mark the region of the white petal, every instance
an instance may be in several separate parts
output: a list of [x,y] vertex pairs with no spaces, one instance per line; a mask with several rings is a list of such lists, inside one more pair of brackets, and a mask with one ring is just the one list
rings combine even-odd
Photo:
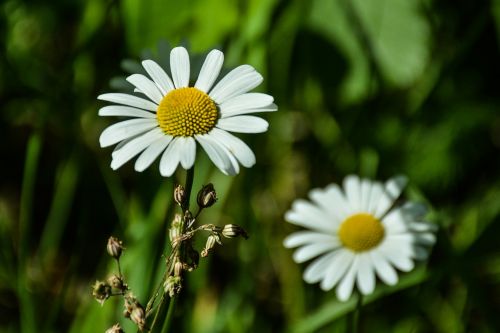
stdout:
[[191,137],[179,137],[178,140],[179,140],[181,157],[180,162],[183,168],[187,170],[188,169],[190,169],[193,165],[195,160],[196,152],[196,144],[195,140]]
[[183,47],[177,47],[172,50],[170,56],[170,64],[172,75],[173,80],[176,88],[186,87],[189,85],[190,71],[190,65],[189,56],[187,50]]
[[395,285],[398,281],[398,276],[396,272],[392,266],[388,263],[384,256],[380,254],[378,250],[374,250],[369,252],[376,272],[379,277],[385,284],[390,285]]
[[154,119],[131,119],[116,123],[106,128],[101,134],[99,139],[101,147],[106,147],[114,144],[138,134],[139,134],[155,127],[158,125],[157,121]]
[[113,159],[111,163],[111,169],[115,170],[120,167],[138,154],[145,149],[152,143],[165,135],[163,133],[160,128],[154,128],[154,129],[136,138],[125,145],[120,150],[113,154]]
[[293,233],[284,239],[283,244],[286,248],[291,248],[303,245],[310,243],[329,243],[327,242],[334,243],[338,243],[338,239],[334,236],[330,234],[326,234],[322,233],[307,231],[300,231]]
[[148,147],[146,149],[139,157],[136,161],[135,166],[135,170],[139,172],[143,171],[152,164],[157,157],[161,154],[171,141],[174,137],[167,135],[163,137],[154,142]]
[[399,197],[406,186],[408,181],[407,177],[401,175],[392,178],[387,181],[385,185],[386,193],[390,196],[393,201],[397,199]]
[[427,213],[427,208],[424,204],[420,203],[412,202],[406,202],[401,208],[402,211],[406,219],[410,221],[414,221],[422,219]]
[[148,111],[146,111],[132,107],[116,105],[112,105],[103,107],[99,111],[99,116],[121,116],[128,117],[149,118],[156,118],[156,114]]
[[175,88],[172,81],[168,75],[157,63],[152,60],[143,60],[142,64],[146,71],[150,76],[161,91],[164,96],[169,92]]
[[379,219],[383,217],[388,211],[392,206],[394,202],[385,191],[381,191],[379,196],[377,204],[375,211],[374,216]]
[[337,208],[332,199],[325,190],[321,189],[314,189],[309,192],[309,196],[321,209],[325,211],[326,215],[328,215],[334,225],[334,228],[339,226],[340,224],[345,218],[342,214],[339,214]]
[[345,197],[340,188],[337,184],[330,184],[325,190],[327,195],[330,197],[331,203],[331,208],[335,210],[341,222],[345,220],[348,216],[352,215],[352,211],[350,208],[346,198]]
[[295,251],[293,255],[293,259],[298,263],[302,263],[320,255],[324,253],[335,249],[340,246],[340,242],[335,243],[331,242],[320,242],[306,245],[299,248]]
[[145,76],[140,74],[131,74],[126,80],[131,83],[140,90],[140,91],[157,104],[159,104],[163,98],[162,94],[159,90],[156,84]]
[[381,221],[385,228],[386,234],[397,234],[409,231],[406,223],[403,215],[400,208],[394,209],[387,214]]
[[416,232],[436,232],[438,228],[439,227],[435,224],[433,224],[426,222],[409,222],[408,225],[409,229]]
[[236,68],[226,75],[213,89],[208,95],[218,104],[221,104],[238,95],[245,93],[258,86],[263,80],[262,76],[251,66],[247,65],[243,65]]
[[402,271],[406,272],[410,271],[414,268],[414,264],[409,255],[404,253],[401,248],[398,249],[394,246],[393,248],[384,246],[380,246],[379,249],[380,253],[397,268]]
[[207,56],[200,71],[198,78],[195,84],[196,88],[206,93],[208,93],[219,74],[223,64],[224,59],[224,55],[221,51],[214,49]]
[[325,291],[331,290],[346,273],[351,266],[354,260],[355,256],[353,253],[347,250],[340,250],[340,251],[335,252],[339,254],[333,258],[328,269],[320,286]]
[[375,277],[373,264],[371,259],[370,254],[366,252],[359,254],[359,261],[357,275],[357,285],[360,291],[364,295],[368,295],[372,293],[375,287]]
[[225,146],[229,151],[230,153],[234,155],[239,162],[244,166],[248,168],[253,166],[256,161],[255,156],[253,152],[243,141],[231,134],[223,130],[214,127],[210,133],[211,137],[212,136],[219,142]]
[[109,93],[105,94],[98,95],[98,99],[107,101],[119,104],[126,105],[138,108],[155,112],[157,111],[158,106],[152,102],[148,100],[142,98],[127,94],[121,93]]
[[333,251],[335,252],[330,252],[322,256],[315,260],[308,266],[304,272],[303,276],[304,280],[308,283],[316,283],[322,280],[328,270],[332,265],[334,258],[338,256],[341,251]]
[[227,175],[231,172],[233,168],[232,163],[229,157],[225,152],[218,144],[214,143],[213,139],[210,138],[208,134],[203,135],[195,135],[195,138],[200,144],[214,164],[225,174]]
[[221,118],[226,118],[235,116],[240,115],[255,113],[268,112],[273,112],[278,110],[278,108],[276,104],[272,103],[266,106],[257,108],[237,109],[233,109],[233,110],[229,112],[225,109],[221,107],[220,106]]
[[237,116],[228,118],[219,119],[216,126],[221,129],[233,132],[244,133],[261,133],[267,131],[268,127],[268,123],[263,119],[253,116]]
[[370,199],[372,187],[372,182],[366,179],[362,179],[361,181],[360,190],[360,207],[362,212],[366,212],[369,213],[368,208],[369,210]]
[[433,246],[436,241],[436,236],[432,233],[417,233],[415,236],[415,243],[428,246]]
[[160,174],[165,177],[171,176],[175,171],[180,161],[181,155],[181,150],[182,144],[179,144],[179,137],[175,137],[167,147],[162,156],[160,162]]
[[292,205],[292,209],[285,214],[285,219],[289,222],[293,224],[299,225],[314,230],[323,231],[326,233],[331,233],[335,230],[335,226],[330,220],[323,210],[314,205],[307,201],[302,199],[296,199]]
[[348,175],[344,180],[343,185],[347,200],[353,212],[362,212],[361,201],[361,186],[359,177],[354,175]]
[[355,256],[353,260],[352,264],[347,272],[339,284],[336,290],[337,296],[340,301],[347,301],[351,295],[353,290],[354,282],[358,268],[358,256]]
[[275,99],[271,96],[263,93],[245,93],[228,100],[220,105],[221,112],[224,116],[224,113],[233,113],[239,110],[250,109],[263,108],[268,106],[272,104]]
[[382,196],[385,195],[384,192],[383,185],[379,182],[376,181],[372,183],[369,199],[368,205],[367,212],[373,215],[375,215],[375,217],[379,218],[380,216],[375,214],[377,210],[378,206],[378,204]]

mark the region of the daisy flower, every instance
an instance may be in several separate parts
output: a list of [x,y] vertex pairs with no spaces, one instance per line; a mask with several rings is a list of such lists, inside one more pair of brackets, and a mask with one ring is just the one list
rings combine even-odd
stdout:
[[167,177],[172,175],[179,164],[185,169],[190,169],[195,162],[197,142],[205,151],[211,160],[224,174],[233,175],[239,173],[239,164],[250,168],[255,162],[255,156],[252,150],[241,140],[228,132],[245,133],[258,133],[267,131],[268,122],[249,113],[277,111],[277,107],[273,102],[273,97],[266,94],[249,92],[263,82],[263,78],[251,65],[243,65],[234,69],[215,84],[222,67],[224,56],[221,51],[213,50],[207,55],[194,86],[190,86],[190,62],[188,53],[184,47],[177,47],[171,50],[170,59],[171,77],[153,60],[146,60],[141,63],[149,77],[141,74],[130,75],[127,79],[135,88],[135,92],[143,94],[146,98],[139,97],[131,94],[115,93],[101,94],[98,99],[116,104],[103,107],[99,111],[99,116],[116,116],[133,118],[116,123],[103,130],[99,140],[102,148],[117,144],[112,154],[111,168],[115,170],[136,156],[135,170],[140,172],[146,169],[161,155],[159,166],[161,175]]
[[387,285],[395,285],[398,280],[397,270],[407,272],[414,269],[414,259],[425,259],[428,254],[428,248],[435,242],[434,225],[421,221],[426,209],[421,205],[410,202],[400,206],[395,204],[407,182],[405,177],[395,177],[383,184],[352,175],[345,178],[342,189],[334,183],[323,189],[313,189],[309,194],[311,201],[297,199],[284,217],[290,223],[310,229],[310,231],[299,231],[291,234],[283,241],[286,248],[298,248],[293,255],[294,262],[301,263],[316,258],[306,269],[303,275],[304,280],[309,283],[320,283],[320,287],[327,292],[336,286],[337,297],[342,301],[348,300],[352,293],[355,284],[360,292],[365,295],[371,294],[375,289],[376,276]]

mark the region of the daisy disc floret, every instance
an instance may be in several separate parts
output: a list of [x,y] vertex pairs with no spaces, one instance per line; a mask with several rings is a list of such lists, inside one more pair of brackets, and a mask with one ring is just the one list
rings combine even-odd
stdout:
[[293,233],[284,240],[284,247],[297,248],[293,255],[294,262],[301,263],[314,259],[302,276],[307,283],[320,283],[320,287],[326,291],[336,288],[337,297],[343,301],[349,299],[355,286],[364,296],[374,292],[376,277],[386,284],[393,285],[399,280],[397,270],[407,272],[413,270],[415,260],[426,259],[430,247],[435,241],[435,226],[422,220],[426,210],[424,206],[411,202],[396,206],[396,202],[408,182],[405,177],[400,176],[391,179],[384,184],[352,175],[345,178],[342,189],[334,183],[323,189],[313,189],[309,194],[311,201],[299,199],[294,202],[291,209],[286,213],[285,218],[288,222],[310,229]]
[[170,58],[171,77],[153,60],[144,60],[142,64],[148,76],[141,74],[133,74],[126,78],[135,88],[135,92],[144,96],[120,93],[101,94],[98,98],[116,104],[103,107],[99,111],[99,116],[116,116],[132,118],[114,124],[105,129],[100,136],[100,147],[105,147],[118,144],[112,154],[111,168],[117,169],[136,156],[135,170],[141,172],[150,166],[160,156],[160,174],[166,177],[171,176],[180,164],[184,169],[190,169],[195,161],[197,143],[202,147],[212,161],[224,174],[233,175],[239,172],[240,164],[245,167],[251,167],[255,162],[255,156],[252,150],[240,139],[230,133],[258,133],[267,131],[268,123],[252,113],[277,111],[277,107],[273,102],[273,97],[267,94],[250,92],[263,81],[262,77],[251,65],[242,65],[234,69],[216,83],[222,67],[224,56],[221,51],[213,50],[207,55],[194,86],[190,86],[190,62],[188,53],[184,47],[176,47],[171,51]]

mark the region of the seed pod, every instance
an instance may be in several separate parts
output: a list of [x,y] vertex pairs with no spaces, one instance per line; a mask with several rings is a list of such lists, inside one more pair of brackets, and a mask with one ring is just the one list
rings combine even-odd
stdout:
[[197,199],[198,206],[201,208],[207,208],[213,205],[217,200],[216,192],[214,188],[213,184],[209,183],[209,184],[203,186],[201,190],[198,192]]
[[224,237],[229,238],[233,238],[241,236],[246,239],[248,239],[248,235],[245,230],[241,227],[235,224],[226,224],[221,232]]
[[118,260],[120,257],[124,248],[122,244],[122,241],[112,236],[108,239],[107,247],[107,251],[109,255]]

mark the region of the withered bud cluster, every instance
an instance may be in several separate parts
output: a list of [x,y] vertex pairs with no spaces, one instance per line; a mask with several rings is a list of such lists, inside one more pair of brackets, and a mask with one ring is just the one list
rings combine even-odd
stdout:
[[123,279],[124,278],[115,274],[114,274],[109,277],[108,276],[107,283],[113,288],[118,289],[123,292],[129,289],[126,283],[124,283]]
[[182,288],[182,278],[179,276],[168,276],[164,283],[164,288],[165,292],[169,294],[170,297],[174,297],[174,296],[179,294]]
[[143,307],[131,293],[125,296],[125,302],[124,306],[125,308],[123,315],[128,318],[137,325],[140,331],[144,330],[146,322],[146,315],[145,311]]
[[197,197],[197,203],[198,205],[201,209],[211,207],[217,200],[217,196],[213,184],[209,183],[209,184],[203,186],[201,190],[198,192]]
[[124,333],[124,331],[121,327],[120,324],[116,324],[114,325],[110,328],[105,331],[105,333]]
[[105,282],[101,281],[96,281],[92,287],[92,293],[93,297],[101,304],[101,307],[107,299],[112,295],[112,289],[111,285]]
[[107,251],[110,256],[118,260],[120,257],[124,248],[122,244],[122,241],[112,236],[108,238],[107,247]]

